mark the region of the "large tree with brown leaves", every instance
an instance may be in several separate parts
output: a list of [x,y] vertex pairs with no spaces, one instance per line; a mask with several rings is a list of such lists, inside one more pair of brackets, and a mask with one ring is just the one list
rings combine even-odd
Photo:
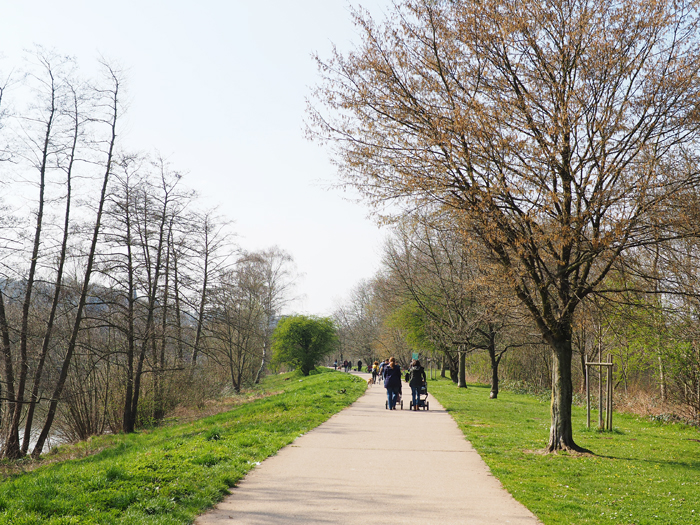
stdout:
[[483,243],[499,261],[512,288],[529,311],[555,357],[549,450],[582,450],[573,440],[571,418],[572,321],[579,302],[598,288],[625,250],[659,241],[663,227],[655,217],[671,194],[697,182],[695,163],[700,95],[700,45],[696,2],[683,0],[529,0],[517,1],[397,0],[388,20],[377,24],[365,11],[354,12],[362,40],[355,50],[318,61],[322,76],[310,113],[310,132],[316,137],[330,142],[344,182],[359,189],[379,213],[394,214],[397,206],[383,207],[386,203],[399,202],[403,211],[423,207],[451,208],[458,222]]

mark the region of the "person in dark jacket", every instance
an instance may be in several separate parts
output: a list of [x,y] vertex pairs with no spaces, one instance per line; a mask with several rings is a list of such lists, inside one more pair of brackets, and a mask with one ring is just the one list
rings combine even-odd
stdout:
[[387,391],[389,409],[394,410],[397,402],[397,399],[401,389],[401,373],[400,366],[395,361],[394,357],[390,357],[388,366],[384,370],[384,385]]
[[362,365],[362,361],[360,360],[358,360],[357,367],[357,371],[360,372],[362,371],[361,367]]
[[412,395],[412,409],[417,411],[420,403],[420,391],[423,384],[428,380],[424,369],[421,365],[419,360],[415,360],[409,369],[409,386],[411,387]]

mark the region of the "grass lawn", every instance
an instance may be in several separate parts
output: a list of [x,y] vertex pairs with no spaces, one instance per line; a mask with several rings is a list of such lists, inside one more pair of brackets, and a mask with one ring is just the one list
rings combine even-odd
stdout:
[[573,407],[574,440],[580,445],[592,451],[594,455],[544,455],[537,453],[546,446],[550,425],[549,404],[529,395],[500,392],[498,400],[489,400],[489,387],[471,385],[466,389],[459,389],[449,380],[429,381],[429,390],[450,413],[469,440],[508,491],[532,511],[547,525],[581,524],[660,525],[700,524],[700,433],[697,429],[679,424],[654,423],[628,414],[614,413],[614,432],[601,432],[586,429],[586,408]]
[[365,390],[366,382],[348,374],[323,370],[308,377],[290,374],[268,378],[262,387],[272,395],[239,406],[233,410],[191,423],[128,435],[103,436],[76,446],[104,448],[100,453],[85,458],[47,465],[30,472],[9,477],[0,482],[0,523],[17,525],[34,524],[51,525],[66,524],[189,524],[200,513],[220,500],[251,468],[357,399]]

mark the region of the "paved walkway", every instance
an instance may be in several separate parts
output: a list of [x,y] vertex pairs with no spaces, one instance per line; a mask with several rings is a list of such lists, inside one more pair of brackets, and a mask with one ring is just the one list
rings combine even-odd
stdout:
[[[198,518],[196,525],[250,524],[363,524],[374,523],[401,524],[535,525],[539,523],[532,513],[513,499],[493,476],[442,406],[430,395],[428,399],[430,411],[409,412],[410,388],[404,385],[404,410],[385,411],[385,389],[378,384],[372,386],[358,401],[264,462],[250,473],[228,497],[214,509]],[[357,374],[367,379],[369,374]]]

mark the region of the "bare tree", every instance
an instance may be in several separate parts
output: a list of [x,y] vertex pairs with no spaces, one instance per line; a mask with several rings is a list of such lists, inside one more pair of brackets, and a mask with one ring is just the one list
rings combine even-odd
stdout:
[[198,289],[193,295],[196,302],[192,303],[193,309],[196,313],[194,319],[196,330],[191,352],[191,373],[194,373],[201,347],[202,336],[205,324],[205,315],[213,276],[223,273],[229,263],[231,254],[226,248],[230,247],[231,237],[227,230],[228,223],[217,216],[213,210],[194,217],[192,221],[193,226],[202,233],[196,237],[197,243],[191,249],[195,256],[196,268],[192,273],[197,274],[198,278],[193,280],[193,284],[199,284]]
[[376,297],[377,282],[373,280],[365,280],[360,282],[354,287],[345,303],[336,310],[333,316],[337,326],[342,350],[346,357],[352,359],[356,357],[361,358],[367,365],[380,356],[384,357],[388,353],[388,349],[384,348],[381,336],[383,318],[380,305]]
[[226,273],[213,293],[210,317],[207,323],[207,341],[206,350],[207,354],[228,369],[232,388],[238,394],[246,383],[253,383],[255,376],[255,371],[265,345],[265,332],[268,320],[261,301],[262,291],[254,276],[249,273],[250,267],[243,266]]
[[631,0],[615,3],[597,2],[531,1],[509,4],[494,0],[475,3],[408,0],[396,4],[392,19],[378,25],[365,12],[354,15],[363,40],[355,51],[319,63],[324,79],[315,96],[321,109],[311,110],[312,133],[333,144],[343,180],[360,190],[376,207],[391,201],[404,203],[408,209],[425,206],[450,208],[501,264],[508,281],[550,347],[554,364],[550,435],[547,451],[582,450],[574,441],[571,422],[572,384],[572,325],[580,301],[604,284],[605,278],[626,250],[660,241],[651,225],[674,194],[698,182],[696,169],[679,169],[678,157],[692,158],[698,135],[697,109],[700,97],[700,59],[697,11],[694,2]]
[[77,343],[87,301],[100,231],[113,159],[115,153],[117,124],[120,113],[120,89],[122,81],[120,72],[107,64],[103,65],[110,87],[98,88],[98,92],[104,116],[101,121],[109,130],[103,143],[105,147],[103,162],[104,169],[100,194],[96,204],[97,208],[90,246],[86,255],[84,272],[80,295],[70,337],[60,370],[60,374],[52,394],[43,428],[32,451],[32,456],[36,458],[40,456],[53,424],[58,404],[63,392],[71,362]]
[[66,182],[65,207],[62,238],[59,252],[57,268],[53,285],[53,297],[40,351],[33,378],[33,383],[30,401],[27,410],[21,452],[22,456],[27,454],[32,433],[34,414],[38,403],[44,367],[49,351],[53,333],[54,325],[61,298],[63,286],[63,277],[67,254],[71,220],[72,188],[72,177],[79,143],[84,125],[85,116],[83,115],[81,106],[84,102],[84,95],[78,92],[77,86],[69,84],[68,87],[72,103],[66,110],[71,121],[72,137],[66,148],[65,157],[59,165],[63,166],[65,172]]
[[228,368],[233,389],[239,393],[245,384],[259,382],[268,361],[272,333],[282,309],[291,298],[294,275],[293,258],[277,246],[268,249],[254,252],[243,252],[231,269],[222,274],[215,288],[207,328],[208,336],[207,355]]
[[257,269],[255,273],[260,281],[262,288],[261,302],[266,316],[261,361],[254,381],[257,385],[262,378],[270,358],[269,351],[271,343],[272,334],[283,309],[294,299],[294,289],[298,275],[294,261],[291,255],[277,246],[255,252],[244,253],[238,263],[251,264]]
[[[51,202],[61,198],[50,193],[50,187],[56,175],[64,170],[67,174],[67,189],[64,225],[54,283],[54,305],[58,302],[67,244],[70,204],[70,178],[79,138],[79,121],[84,118],[79,110],[72,62],[49,51],[39,48],[31,56],[31,65],[25,77],[25,85],[35,96],[34,103],[15,117],[14,138],[14,152],[17,182],[21,183],[30,177],[29,172],[34,171],[37,175],[36,187],[38,191],[35,218],[27,256],[29,263],[26,275],[8,277],[7,285],[12,281],[23,288],[17,357],[13,365],[11,344],[5,347],[5,378],[11,406],[11,416],[4,440],[3,453],[6,458],[17,458],[26,454],[43,367],[51,338],[56,307],[52,306],[48,323],[43,331],[43,346],[38,358],[30,400],[25,400],[30,364],[35,359],[31,340],[39,334],[30,333],[33,313],[38,304],[34,296],[36,285],[43,287],[43,274],[53,270],[42,266],[42,261],[52,260],[51,225],[49,221],[47,236],[46,216],[50,211]],[[22,446],[19,442],[19,426],[27,404],[29,408]],[[11,262],[7,268],[24,268],[18,258],[11,255]],[[17,245],[23,243],[24,235],[20,229],[15,237]],[[7,328],[9,341],[9,324],[6,318],[0,323]],[[36,322],[34,332],[42,330]],[[3,306],[0,316],[7,315]],[[16,375],[13,366],[17,366]]]

